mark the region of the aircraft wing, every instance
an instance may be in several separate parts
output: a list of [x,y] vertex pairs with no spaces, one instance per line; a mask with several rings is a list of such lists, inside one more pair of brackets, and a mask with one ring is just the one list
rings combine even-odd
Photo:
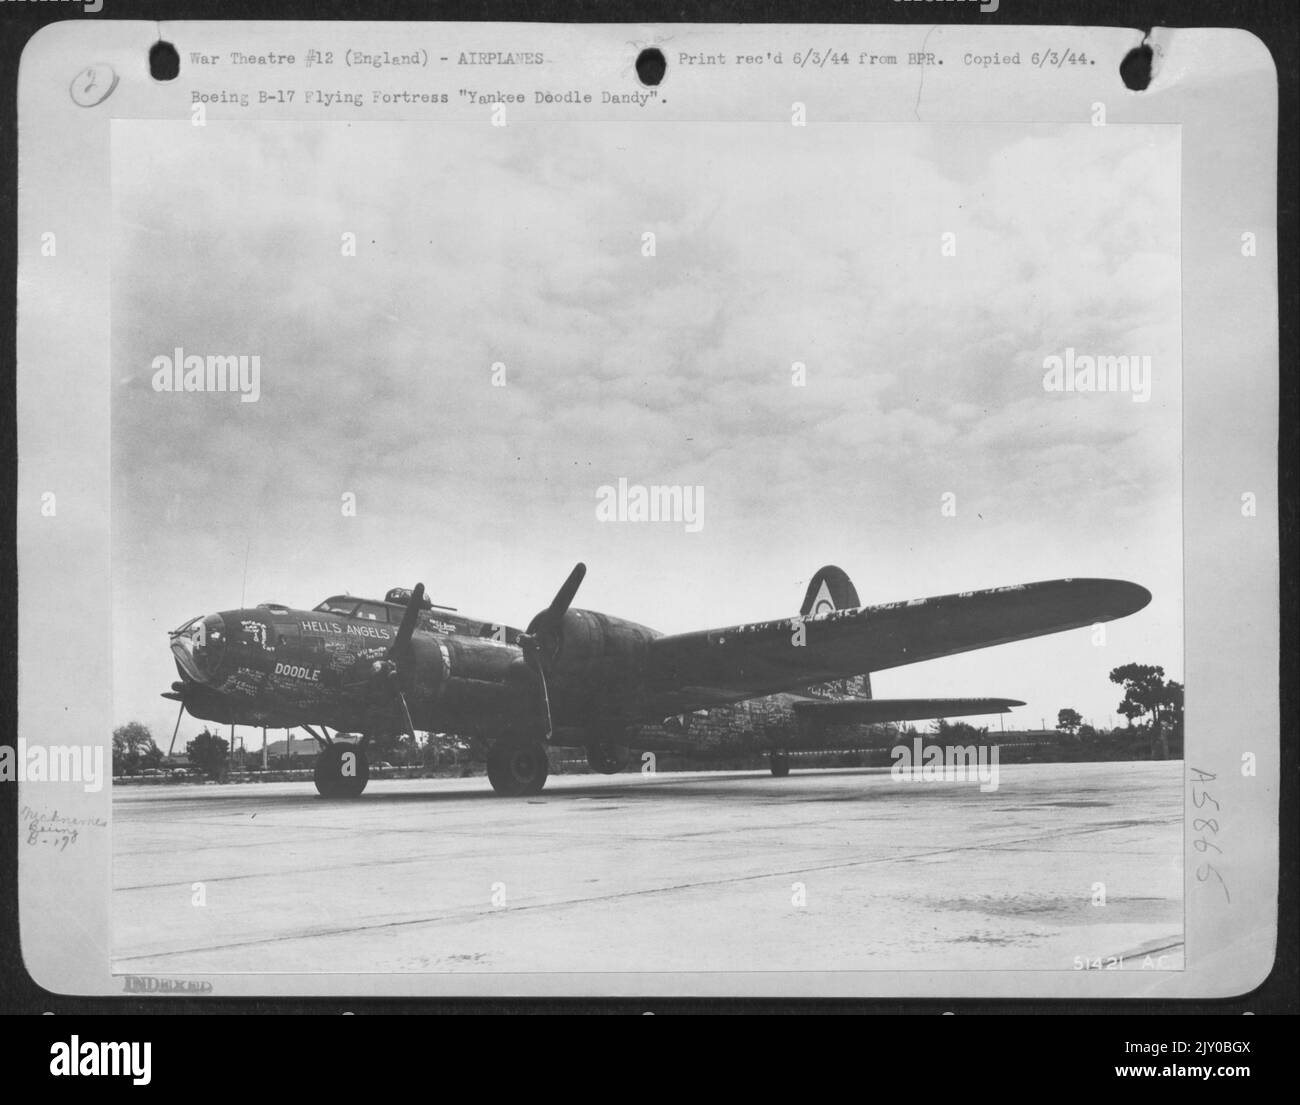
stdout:
[[1105,579],[1064,579],[878,605],[661,637],[647,643],[647,716],[665,716],[781,692],[797,692],[815,684],[1113,620],[1141,610],[1152,598],[1145,588],[1129,582]]
[[829,723],[856,723],[865,724],[1006,713],[1015,707],[1026,705],[1021,701],[1004,698],[958,698],[880,699],[849,698],[836,700],[805,699],[794,702],[795,714]]

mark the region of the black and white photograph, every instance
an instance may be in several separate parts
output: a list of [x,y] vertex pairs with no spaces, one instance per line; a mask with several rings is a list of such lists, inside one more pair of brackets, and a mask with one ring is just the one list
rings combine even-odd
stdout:
[[[105,129],[106,189],[99,231],[107,389],[95,442],[103,612],[85,646],[105,689],[93,712],[112,743],[79,763],[98,826],[32,800],[21,828],[52,857],[97,849],[102,964],[122,993],[323,993],[361,977],[372,994],[585,992],[994,993],[1175,986],[1191,968],[1189,909],[1252,909],[1243,931],[1262,949],[1277,923],[1240,885],[1266,885],[1277,833],[1250,846],[1202,809],[1276,798],[1276,731],[1238,749],[1194,724],[1193,705],[1223,693],[1223,671],[1190,659],[1205,622],[1187,596],[1267,590],[1265,577],[1208,573],[1271,526],[1247,527],[1276,497],[1226,465],[1199,420],[1215,406],[1191,389],[1192,327],[1209,324],[1205,275],[1248,265],[1267,226],[1220,235],[1219,183],[1176,120],[1091,93],[1097,34],[862,32],[681,28],[602,67],[556,55],[557,30],[175,34],[180,69],[165,112],[127,98]],[[70,102],[113,102],[119,75],[105,62],[72,82]],[[1256,621],[1219,652],[1222,664],[1269,663]],[[1225,477],[1215,522],[1187,473],[1203,463]],[[33,742],[24,785],[70,780]],[[762,67],[784,83],[765,101],[745,73]],[[893,97],[874,113],[855,106],[864,87]]]
[[[113,485],[115,752],[140,778],[184,777],[184,786],[121,787],[114,855],[114,952],[130,970],[366,970],[1069,969],[1074,955],[1181,958],[1181,579],[1178,135],[1174,128],[829,126],[802,134],[787,124],[482,126],[130,123],[114,127]],[[219,911],[191,905],[194,884],[232,901]]]

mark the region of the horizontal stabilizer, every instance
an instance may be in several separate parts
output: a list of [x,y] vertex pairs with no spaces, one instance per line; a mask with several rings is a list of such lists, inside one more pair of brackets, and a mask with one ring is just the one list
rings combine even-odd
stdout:
[[794,703],[795,713],[806,718],[814,718],[827,723],[860,723],[865,724],[1006,713],[1015,707],[1024,706],[1025,702],[1004,698],[926,698],[922,699],[844,699],[833,701],[800,700]]

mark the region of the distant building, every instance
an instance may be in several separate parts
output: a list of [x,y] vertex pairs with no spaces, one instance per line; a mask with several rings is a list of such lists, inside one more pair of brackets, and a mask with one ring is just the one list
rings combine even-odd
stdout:
[[991,731],[985,735],[989,738],[988,743],[1003,745],[1023,743],[1060,743],[1066,735],[1060,731],[1053,729],[1043,729],[1041,730],[1009,730],[1005,732]]
[[[309,738],[268,742],[266,753],[269,764],[275,765],[281,760],[290,760],[294,767],[312,767],[318,754],[317,742]],[[248,760],[260,762],[261,757],[261,747],[248,748]]]

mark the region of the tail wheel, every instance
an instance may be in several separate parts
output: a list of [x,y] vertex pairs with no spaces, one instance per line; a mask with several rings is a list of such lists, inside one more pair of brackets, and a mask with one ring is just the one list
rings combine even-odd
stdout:
[[493,788],[499,795],[515,797],[536,794],[542,790],[548,776],[548,761],[545,747],[538,743],[519,745],[498,743],[489,750],[487,757],[487,774]]
[[788,753],[784,751],[775,751],[770,753],[769,758],[771,774],[775,777],[784,777],[788,776],[790,770]]
[[369,775],[368,758],[363,748],[357,745],[338,743],[324,746],[317,756],[314,771],[315,786],[323,798],[357,798],[367,786]]

